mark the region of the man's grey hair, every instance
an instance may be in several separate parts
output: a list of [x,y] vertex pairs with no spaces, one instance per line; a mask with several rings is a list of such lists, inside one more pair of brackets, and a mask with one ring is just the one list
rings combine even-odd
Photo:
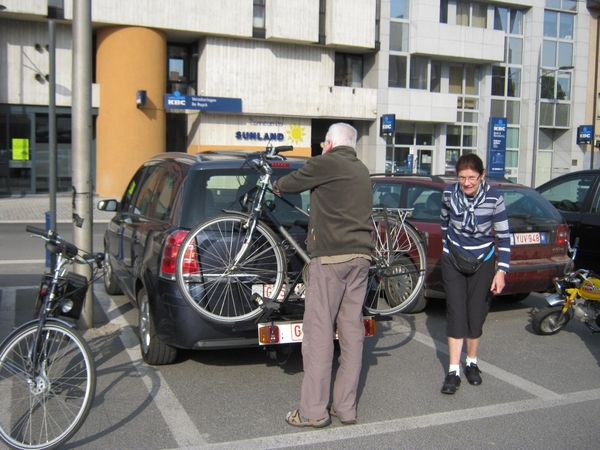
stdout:
[[330,140],[332,143],[332,147],[343,145],[348,146],[355,148],[357,140],[357,132],[355,128],[345,123],[336,123],[331,125],[326,135],[326,140]]

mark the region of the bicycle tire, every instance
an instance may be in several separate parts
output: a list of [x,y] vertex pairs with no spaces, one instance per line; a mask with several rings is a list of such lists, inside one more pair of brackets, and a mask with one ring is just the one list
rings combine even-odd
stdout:
[[391,214],[376,213],[372,217],[373,230],[371,234],[374,247],[374,260],[369,272],[365,307],[370,314],[390,315],[402,312],[411,312],[424,294],[424,287],[426,271],[426,249],[422,236],[414,226],[407,222],[402,223],[400,219]]
[[248,251],[236,268],[232,266],[233,261],[243,243],[246,233],[245,225],[248,217],[240,215],[221,215],[205,221],[190,231],[182,243],[176,262],[176,277],[178,288],[188,305],[206,319],[219,323],[231,323],[252,320],[263,311],[252,296],[256,293],[265,298],[276,299],[282,287],[286,273],[286,257],[279,239],[266,225],[259,221],[256,225]]
[[32,449],[43,450],[54,449],[64,444],[80,429],[88,415],[93,403],[96,387],[96,375],[94,362],[91,351],[86,341],[73,330],[59,322],[49,321],[41,328],[46,337],[42,345],[43,363],[39,375],[32,377],[30,364],[32,364],[29,349],[34,341],[38,328],[38,322],[28,323],[15,330],[5,339],[0,348],[0,438],[10,447],[16,449]]

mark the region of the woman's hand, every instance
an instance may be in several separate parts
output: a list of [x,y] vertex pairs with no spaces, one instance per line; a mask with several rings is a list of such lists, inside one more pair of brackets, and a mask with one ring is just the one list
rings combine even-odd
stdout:
[[490,290],[491,290],[494,295],[498,295],[501,293],[505,286],[505,273],[501,271],[497,271],[493,279]]

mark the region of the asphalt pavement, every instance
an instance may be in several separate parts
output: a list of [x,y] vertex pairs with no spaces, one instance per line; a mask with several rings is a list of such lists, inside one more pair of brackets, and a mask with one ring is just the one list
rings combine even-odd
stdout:
[[[592,334],[574,318],[557,336],[536,336],[531,329],[531,312],[545,304],[543,295],[535,294],[517,304],[495,303],[486,323],[479,356],[484,382],[482,386],[470,386],[463,377],[461,389],[452,397],[439,393],[448,361],[443,302],[433,301],[422,314],[395,316],[392,321],[379,323],[377,335],[366,340],[359,392],[358,425],[345,426],[334,420],[331,426],[321,430],[298,430],[284,423],[285,412],[297,407],[302,376],[302,357],[296,350],[284,367],[268,359],[260,348],[216,351],[183,351],[174,365],[153,367],[142,363],[138,337],[138,310],[123,296],[108,296],[99,280],[95,285],[94,327],[83,332],[94,353],[97,370],[97,389],[93,408],[82,428],[63,449],[264,449],[268,448],[337,449],[571,449],[598,449],[600,440],[600,429],[592,419],[600,415],[600,336]],[[36,290],[45,267],[37,253],[40,243],[23,233],[24,223],[43,223],[49,196],[33,196],[16,199],[0,199],[0,339],[32,316]],[[66,194],[57,198],[59,228],[70,231],[71,197]],[[112,214],[94,211],[94,239],[101,241],[101,232]],[[9,251],[17,246],[19,253]]]

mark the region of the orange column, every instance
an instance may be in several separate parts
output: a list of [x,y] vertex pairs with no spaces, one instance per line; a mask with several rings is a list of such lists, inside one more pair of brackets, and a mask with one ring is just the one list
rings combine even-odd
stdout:
[[[166,141],[166,115],[163,105],[163,98],[166,86],[166,34],[159,30],[136,27],[108,27],[97,30],[96,81],[100,87],[100,103],[96,133],[96,193],[103,197],[120,197],[135,172],[142,163],[152,156],[165,151]],[[138,109],[136,105],[136,96],[138,90],[145,90],[147,94],[147,103],[144,108]]]

